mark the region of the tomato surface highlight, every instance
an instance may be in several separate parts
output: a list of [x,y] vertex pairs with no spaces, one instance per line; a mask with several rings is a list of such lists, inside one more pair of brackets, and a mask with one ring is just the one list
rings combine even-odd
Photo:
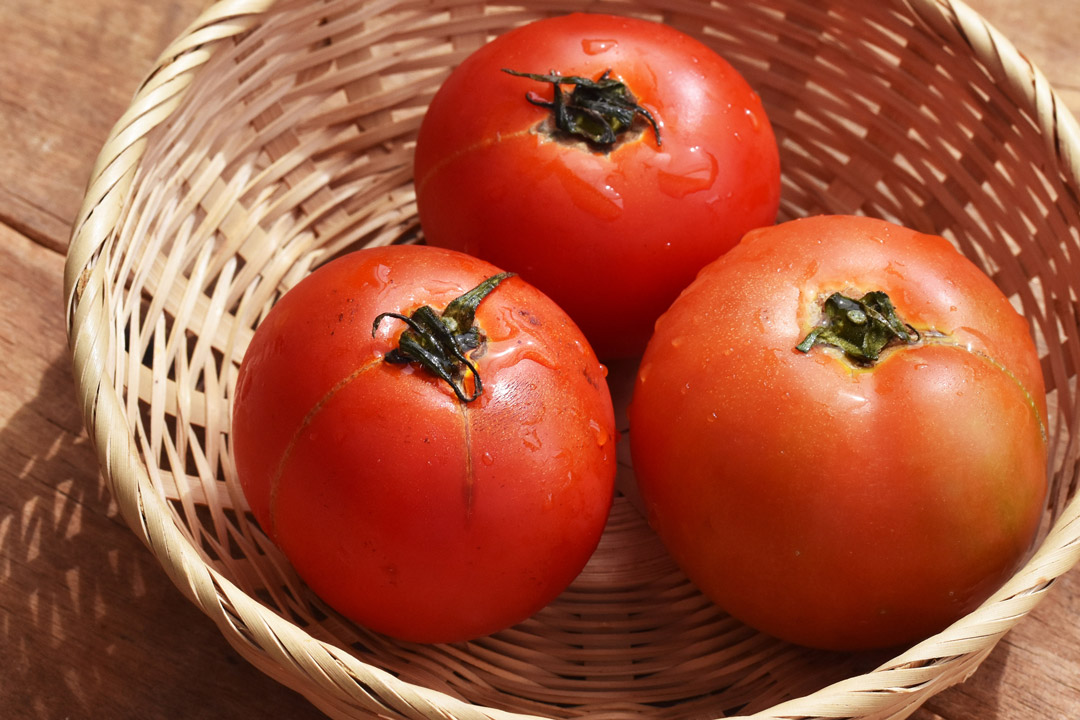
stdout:
[[[1040,362],[1026,322],[988,277],[944,239],[867,217],[827,216],[797,220],[749,233],[736,248],[704,269],[661,319],[642,361],[630,406],[630,443],[636,477],[650,522],[690,579],[724,610],[759,630],[799,644],[845,650],[894,646],[923,639],[974,609],[1009,577],[1030,547],[1040,522],[1047,485],[1046,401]],[[857,356],[864,339],[851,330],[889,312],[868,293],[883,293],[899,321],[886,331],[876,361]],[[838,295],[851,301],[830,321],[828,306]],[[836,331],[854,340],[848,350],[825,337]]]
[[[421,246],[393,246],[359,250],[323,265],[282,296],[258,327],[242,362],[235,395],[231,441],[237,476],[256,519],[314,592],[340,613],[369,628],[404,640],[444,643],[474,638],[512,625],[543,608],[578,575],[600,540],[612,499],[615,469],[615,427],[605,371],[579,330],[553,302],[519,277],[499,277],[499,269],[481,260],[452,251]],[[469,335],[462,365],[440,378],[402,351],[422,307],[445,319],[450,304],[494,276],[498,280],[477,302],[465,328],[449,323],[453,334]]]
[[[475,255],[521,275],[556,301],[581,327],[601,359],[640,355],[656,320],[703,265],[730,249],[748,229],[775,223],[780,194],[779,152],[761,99],[731,65],[704,44],[668,26],[637,19],[595,14],[575,14],[537,21],[506,32],[472,54],[446,79],[429,106],[418,135],[414,169],[419,217],[426,242]],[[570,126],[584,130],[580,135],[556,127],[556,92],[567,106],[578,89],[503,71],[622,83],[616,100],[636,108],[613,124],[622,132],[612,144],[601,146],[589,138],[600,133],[591,109],[567,110]]]

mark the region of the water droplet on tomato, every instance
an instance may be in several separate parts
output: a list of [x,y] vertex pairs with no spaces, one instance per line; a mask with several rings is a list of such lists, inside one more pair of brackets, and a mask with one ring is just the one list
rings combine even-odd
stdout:
[[[888,274],[903,280],[905,276],[903,271],[904,267],[904,263],[898,263],[894,261],[891,261],[886,264],[885,271]],[[875,238],[880,242],[885,242],[880,238]]]
[[745,113],[751,125],[751,128],[755,131],[759,131],[761,127],[761,122],[757,115],[750,108],[746,108]]
[[542,443],[535,428],[530,428],[523,433],[522,441],[525,447],[532,451],[536,451],[542,448]]
[[566,198],[581,210],[601,219],[614,220],[622,214],[624,203],[622,195],[615,186],[618,182],[618,176],[611,176],[609,162],[590,153],[573,152],[561,154],[550,162],[543,165],[544,172],[557,178],[566,192]]
[[653,164],[657,171],[659,190],[672,197],[681,198],[695,192],[706,190],[713,186],[720,166],[714,155],[696,145],[676,154],[670,153],[658,153]]
[[870,407],[869,401],[867,397],[855,388],[848,390],[843,390],[837,393],[837,401],[836,409],[845,412],[851,412],[865,410]]
[[618,46],[617,40],[605,38],[590,38],[582,40],[582,48],[585,53],[589,55],[598,55],[609,51]]
[[609,434],[602,424],[594,420],[590,420],[589,425],[595,434],[598,446],[602,446],[608,443],[610,436]]
[[494,459],[490,452],[484,452],[481,457],[482,464],[486,466],[490,466],[494,464]]
[[502,307],[496,316],[496,321],[483,328],[488,336],[487,350],[483,358],[486,365],[510,366],[522,360],[528,359],[548,368],[556,368],[556,360],[549,355],[547,344],[542,337],[543,322],[533,314],[511,307]]
[[[370,274],[362,280],[364,286],[385,290],[390,283],[391,268],[383,263],[376,263],[370,270]],[[351,299],[347,302],[353,302]]]

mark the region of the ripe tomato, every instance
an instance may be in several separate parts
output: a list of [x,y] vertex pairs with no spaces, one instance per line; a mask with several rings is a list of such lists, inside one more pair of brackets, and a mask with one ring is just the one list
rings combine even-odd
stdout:
[[[258,327],[241,365],[234,405],[232,444],[237,474],[254,516],[312,589],[332,607],[361,624],[399,638],[423,642],[456,641],[487,634],[522,620],[547,604],[577,575],[599,542],[612,498],[615,468],[613,410],[602,367],[578,330],[554,303],[518,277],[502,277],[492,265],[459,253],[419,245],[360,250],[323,266],[284,295]],[[407,356],[408,351],[431,355],[447,377],[437,376]],[[442,340],[426,338],[415,330],[433,323],[443,326]]]
[[[414,171],[419,217],[427,243],[468,252],[517,273],[554,299],[580,326],[602,359],[641,355],[656,319],[702,266],[732,247],[747,230],[775,222],[780,194],[779,158],[775,138],[759,97],[726,61],[705,45],[667,26],[636,19],[590,14],[575,14],[537,21],[503,34],[468,57],[447,79],[429,106],[418,135]],[[591,110],[598,101],[618,105],[611,144],[600,142],[608,127]],[[523,77],[503,70],[564,77]],[[561,130],[555,120],[560,114],[567,119]]]
[[894,646],[926,637],[971,610],[1009,577],[1034,539],[1046,491],[1045,392],[1039,363],[1026,323],[992,282],[945,240],[870,218],[814,217],[751,232],[733,251],[704,269],[660,321],[640,366],[630,409],[630,441],[634,466],[649,520],[689,578],[723,609],[760,630],[800,644],[835,649]]

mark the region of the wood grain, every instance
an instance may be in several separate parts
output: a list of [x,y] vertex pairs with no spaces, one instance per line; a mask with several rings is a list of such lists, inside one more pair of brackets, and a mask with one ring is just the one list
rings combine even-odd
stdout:
[[69,1],[7,0],[0,4],[0,133],[0,220],[44,246],[63,252],[92,164],[107,133],[128,102],[153,59],[202,9],[205,0],[141,3],[112,0]]
[[[64,332],[61,281],[69,231],[93,161],[113,121],[119,116],[156,54],[198,14],[204,0],[139,3],[122,0],[3,0],[0,4],[0,348],[0,661],[0,715],[13,718],[180,718],[323,717],[306,700],[250,667],[170,582],[152,556],[119,519],[100,478],[77,410]],[[1080,570],[1065,575],[1038,609],[1009,634],[968,682],[940,694],[912,716],[918,720],[1065,720],[1080,717]],[[1000,29],[1044,71],[1074,112],[1080,110],[1080,76],[1076,75],[1074,40],[1080,33],[1080,3],[1075,0],[971,0],[970,4]]]
[[82,429],[66,347],[61,300],[62,256],[0,224],[0,346],[5,360],[0,367],[0,541],[0,715],[12,718],[161,718],[320,717],[307,702],[255,670],[230,648],[212,624],[175,589],[153,557],[119,518],[96,469],[96,459]]
[[203,0],[139,3],[118,0],[6,0],[0,4],[0,288],[0,553],[0,715],[12,718],[161,718],[322,717],[308,702],[250,666],[225,642],[216,628],[176,590],[154,558],[120,519],[98,474],[77,407],[66,344],[62,299],[63,252],[90,170],[105,137],[158,52],[200,12]]

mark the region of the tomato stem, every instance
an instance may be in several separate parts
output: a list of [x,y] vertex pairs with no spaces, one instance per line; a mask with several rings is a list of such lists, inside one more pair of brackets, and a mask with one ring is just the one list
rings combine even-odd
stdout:
[[[548,74],[537,74],[504,69],[509,74],[551,84],[553,88],[553,100],[548,101],[531,92],[525,95],[529,103],[552,110],[556,128],[569,135],[582,138],[595,145],[606,148],[614,144],[620,135],[631,128],[636,118],[640,116],[652,127],[658,147],[662,144],[658,123],[649,111],[640,105],[624,83],[611,77],[611,69],[607,70],[596,80],[578,76],[564,76],[554,71]],[[562,85],[574,85],[568,97],[562,89]]]
[[836,292],[824,300],[822,324],[815,327],[795,348],[806,354],[814,345],[828,345],[840,348],[849,359],[861,364],[871,364],[878,359],[882,350],[891,343],[912,344],[919,341],[920,333],[900,319],[887,294],[881,291],[870,291],[857,300]]
[[[466,354],[482,346],[485,339],[480,329],[474,325],[475,312],[480,302],[504,280],[515,274],[505,272],[491,276],[471,290],[451,301],[440,314],[427,305],[421,306],[408,316],[394,312],[383,312],[373,320],[372,333],[373,338],[384,318],[399,319],[408,326],[402,333],[398,341],[398,346],[385,355],[384,361],[396,364],[416,363],[449,384],[460,401],[467,403],[478,398],[482,392],[482,381],[475,367]],[[473,378],[473,392],[466,395],[465,380],[470,373]]]

